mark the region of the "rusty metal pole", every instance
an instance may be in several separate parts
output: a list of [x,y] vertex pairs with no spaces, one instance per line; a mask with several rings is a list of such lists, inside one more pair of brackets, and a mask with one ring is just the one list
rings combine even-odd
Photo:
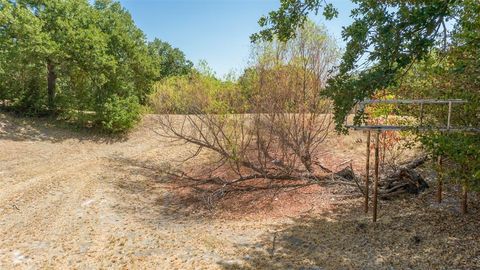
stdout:
[[380,144],[379,140],[380,134],[380,130],[378,130],[376,134],[375,147],[375,171],[374,180],[373,201],[373,222],[376,222],[377,218],[377,203],[378,191],[379,171],[379,144]]
[[365,213],[368,213],[368,209],[369,193],[369,182],[370,162],[370,146],[371,136],[371,132],[372,131],[368,130],[367,137],[367,148],[366,155],[367,153],[366,160],[366,169],[365,188],[365,203],[364,207]]
[[424,104],[422,103],[419,105],[421,106],[420,109],[420,126],[423,126],[423,122],[424,108]]
[[464,184],[462,190],[462,214],[466,214],[467,213],[468,197],[468,188],[466,184]]
[[448,104],[448,111],[447,126],[447,130],[450,130],[451,122],[451,116],[452,108],[452,104],[451,100]]
[[443,183],[443,165],[442,156],[439,156],[437,162],[439,169],[437,179],[437,202],[440,204],[442,201]]

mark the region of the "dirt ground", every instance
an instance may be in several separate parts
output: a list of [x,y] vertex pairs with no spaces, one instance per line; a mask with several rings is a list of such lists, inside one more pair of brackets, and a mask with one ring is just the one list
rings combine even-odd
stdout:
[[[472,200],[469,215],[459,215],[456,190],[451,189],[442,205],[434,203],[434,186],[416,198],[380,202],[379,223],[371,224],[369,216],[362,214],[360,198],[339,192],[337,187],[311,187],[291,192],[269,193],[260,200],[248,198],[226,200],[219,211],[207,212],[195,201],[179,200],[158,170],[163,166],[190,166],[181,162],[192,151],[188,147],[165,141],[149,128],[155,126],[155,116],[147,116],[139,127],[126,138],[113,139],[58,127],[50,121],[25,119],[0,113],[0,269],[460,269],[480,269],[480,213],[478,200]],[[361,170],[364,159],[363,133],[354,133],[349,136],[331,138],[329,149],[322,158],[325,163],[336,164],[354,158],[354,168]]]

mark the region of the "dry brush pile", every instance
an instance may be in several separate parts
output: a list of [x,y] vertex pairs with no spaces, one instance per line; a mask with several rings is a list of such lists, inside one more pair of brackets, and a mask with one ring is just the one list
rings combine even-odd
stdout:
[[[252,50],[254,63],[241,80],[248,83],[248,93],[246,102],[239,108],[233,107],[216,111],[210,106],[189,108],[190,115],[162,115],[159,121],[162,129],[156,132],[163,137],[197,146],[190,158],[198,157],[205,151],[213,154],[209,163],[188,172],[175,170],[170,170],[166,172],[170,178],[204,193],[208,193],[207,200],[212,202],[228,193],[266,189],[284,188],[295,188],[313,184],[343,184],[355,187],[362,191],[361,183],[351,167],[336,172],[319,163],[318,154],[327,150],[326,139],[333,130],[332,102],[324,95],[325,85],[338,61],[338,49],[324,31],[311,23],[304,28],[298,31],[296,37],[286,43],[278,41],[256,44]],[[153,104],[160,104],[169,100],[155,100]]]

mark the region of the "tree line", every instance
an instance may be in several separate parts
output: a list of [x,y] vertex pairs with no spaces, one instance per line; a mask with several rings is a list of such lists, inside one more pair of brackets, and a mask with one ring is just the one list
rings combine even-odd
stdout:
[[148,43],[144,34],[135,24],[130,14],[117,2],[109,0],[98,0],[92,3],[86,0],[0,0],[0,82],[0,98],[11,109],[25,114],[34,115],[56,114],[72,122],[98,126],[110,132],[120,132],[132,127],[139,118],[142,105],[147,104],[147,96],[152,92],[154,82],[169,76],[188,73],[193,65],[179,49],[174,48],[169,44],[157,39]]

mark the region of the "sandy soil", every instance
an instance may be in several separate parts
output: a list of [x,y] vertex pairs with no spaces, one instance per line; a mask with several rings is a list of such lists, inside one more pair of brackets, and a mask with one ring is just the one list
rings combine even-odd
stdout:
[[[197,204],[178,200],[168,187],[158,168],[179,164],[190,153],[188,147],[164,141],[148,128],[155,125],[155,117],[149,116],[128,138],[112,139],[81,132],[75,132],[56,127],[49,121],[24,119],[0,114],[0,269],[287,269],[472,269],[480,266],[479,211],[474,206],[467,217],[459,217],[453,201],[444,208],[431,203],[432,191],[407,202],[382,202],[380,206],[383,212],[378,223],[374,227],[358,208],[361,204],[358,198],[346,199],[333,189],[315,188],[288,194],[273,194],[269,204],[254,204],[237,210],[234,215],[205,213]],[[351,145],[344,151],[338,139],[331,149],[338,160],[348,160],[354,152],[363,153],[363,144],[354,142],[363,136],[357,133],[357,138],[344,138]],[[355,166],[362,166],[363,155],[359,154]]]

